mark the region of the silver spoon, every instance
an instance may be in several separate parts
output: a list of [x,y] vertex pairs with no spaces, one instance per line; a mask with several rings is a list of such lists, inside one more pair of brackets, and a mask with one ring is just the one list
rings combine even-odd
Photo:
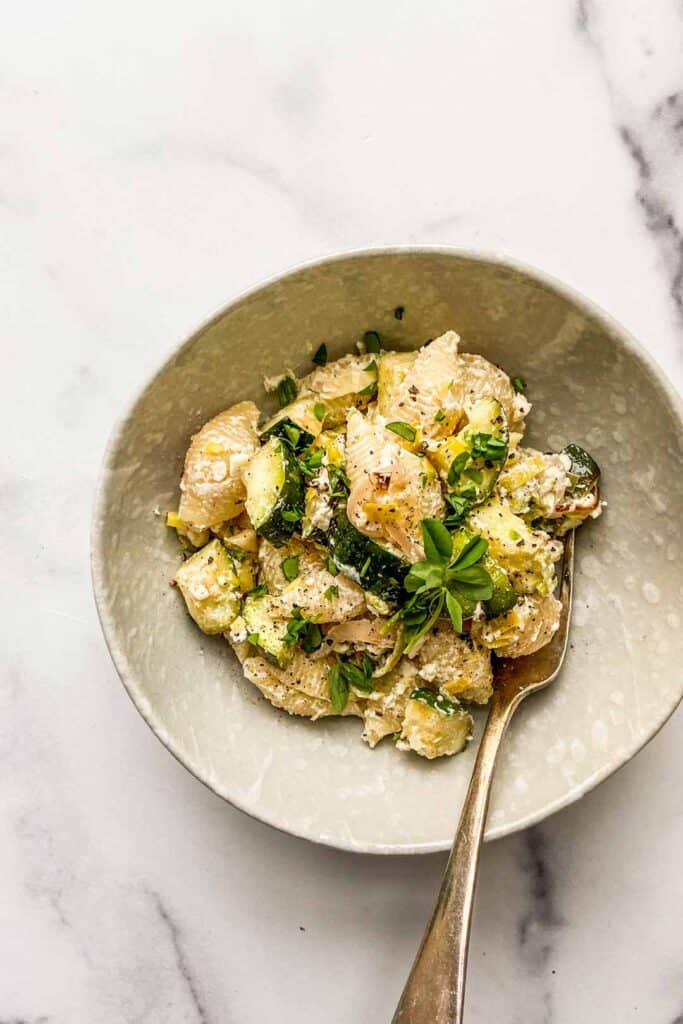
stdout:
[[574,531],[566,537],[559,594],[562,606],[559,627],[551,642],[532,655],[515,659],[500,659],[495,673],[494,690],[489,713],[437,903],[391,1024],[462,1024],[469,937],[480,851],[498,748],[514,711],[527,695],[546,686],[556,678],[565,657],[571,608],[574,553]]

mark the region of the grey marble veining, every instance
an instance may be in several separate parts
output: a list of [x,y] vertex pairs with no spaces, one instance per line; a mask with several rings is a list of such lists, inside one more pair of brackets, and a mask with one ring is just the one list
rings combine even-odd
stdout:
[[[643,341],[679,387],[683,386],[683,188],[681,184],[683,9],[675,1],[613,0],[375,4],[235,4],[95,5],[69,0],[59,5],[30,2],[8,11],[0,44],[0,249],[3,266],[3,449],[0,455],[0,498],[4,523],[3,658],[0,687],[0,1024],[255,1024],[274,1019],[307,1024],[361,1024],[389,1020],[437,888],[445,857],[372,859],[314,847],[268,829],[220,802],[183,771],[149,733],[122,691],[101,640],[87,577],[90,503],[106,436],[132,391],[176,340],[233,293],[295,262],[340,248],[398,242],[448,243],[509,252],[562,277],[611,311]],[[679,1024],[683,1023],[682,723],[680,713],[639,757],[582,801],[536,827],[484,849],[474,927],[468,999],[469,1019],[484,1024]]]

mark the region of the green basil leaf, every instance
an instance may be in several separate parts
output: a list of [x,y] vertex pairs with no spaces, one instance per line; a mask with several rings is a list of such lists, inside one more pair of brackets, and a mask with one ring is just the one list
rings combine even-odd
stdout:
[[526,384],[523,378],[516,376],[511,378],[511,382],[514,389],[517,393],[524,393],[526,388]]
[[319,625],[315,623],[307,622],[302,633],[301,642],[301,646],[304,652],[309,654],[314,652],[319,649],[322,644],[323,639],[323,635]]
[[454,629],[456,633],[461,633],[463,628],[462,607],[455,597],[448,591],[446,593],[446,607]]
[[468,462],[470,458],[469,452],[463,451],[454,458],[449,468],[447,479],[449,486],[454,486]]
[[432,627],[438,619],[442,612],[444,601],[444,591],[440,591],[439,593],[431,603],[426,618],[420,625],[410,628],[408,632],[406,645],[404,650],[406,654],[410,653],[419,641]]
[[476,565],[461,567],[455,566],[448,570],[448,577],[460,583],[465,583],[469,585],[485,586],[491,583],[491,579],[488,573],[482,566]]
[[395,421],[386,425],[386,428],[410,442],[414,442],[416,435],[416,429],[403,421]]
[[421,521],[421,527],[426,559],[430,562],[440,564],[447,564],[452,557],[453,547],[452,537],[441,521],[434,519],[428,518]]
[[333,576],[338,576],[339,570],[336,564],[332,558],[328,556],[326,565],[327,571]]
[[473,565],[481,559],[488,549],[488,542],[485,538],[475,535],[469,539],[458,555],[451,568],[457,569],[466,568]]
[[297,578],[299,574],[299,560],[298,556],[289,556],[281,562],[281,569],[286,580],[290,582]]
[[314,414],[318,420],[322,423],[324,420],[326,413],[326,407],[324,403],[317,402],[314,406]]
[[352,662],[340,661],[340,669],[342,674],[348,683],[360,692],[368,693],[373,691],[374,685],[372,681],[365,673],[361,667]]
[[330,700],[336,712],[340,714],[343,712],[348,702],[349,692],[349,684],[342,674],[339,663],[336,663],[330,670],[328,674],[328,684]]

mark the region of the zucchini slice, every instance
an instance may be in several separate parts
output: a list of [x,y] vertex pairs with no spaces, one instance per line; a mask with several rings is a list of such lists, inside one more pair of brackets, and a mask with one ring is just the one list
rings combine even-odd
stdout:
[[212,541],[185,561],[176,573],[175,580],[185,600],[189,613],[201,630],[209,635],[226,631],[239,613],[240,599],[240,586],[230,556],[218,539]]
[[570,466],[568,473],[570,484],[567,494],[573,496],[582,496],[592,491],[598,482],[601,474],[600,468],[588,452],[577,444],[571,443],[564,448],[562,453],[570,459]]
[[296,453],[302,451],[313,443],[314,439],[313,435],[288,417],[283,417],[264,429],[259,436],[262,443],[266,442],[272,436],[284,439]]
[[484,569],[489,573],[493,586],[492,597],[482,603],[487,618],[492,618],[504,614],[517,603],[517,596],[510,582],[507,574],[499,564],[490,556],[486,554],[482,561]]
[[397,605],[402,598],[403,581],[409,569],[408,565],[361,533],[348,521],[344,507],[339,506],[333,516],[327,536],[327,542],[331,556],[336,566],[365,590],[379,597],[392,607]]
[[295,531],[303,515],[304,497],[304,485],[302,475],[293,451],[282,439],[272,436],[251,459],[245,469],[243,475],[247,491],[246,510],[255,531],[276,546],[282,545]]
[[245,597],[242,609],[242,616],[247,628],[247,640],[255,647],[271,662],[281,667],[286,667],[293,655],[292,646],[285,644],[284,639],[287,629],[287,621],[273,617],[271,598],[265,594],[256,594]]

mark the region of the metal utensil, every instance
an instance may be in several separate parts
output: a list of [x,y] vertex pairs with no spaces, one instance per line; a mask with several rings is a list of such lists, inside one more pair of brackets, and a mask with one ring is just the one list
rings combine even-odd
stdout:
[[462,1024],[470,925],[481,845],[498,747],[514,712],[527,695],[548,685],[557,676],[565,657],[571,608],[574,553],[574,531],[566,537],[559,592],[562,606],[559,627],[551,642],[532,655],[515,659],[500,659],[495,673],[494,692],[467,794],[437,903],[393,1018],[393,1024]]

